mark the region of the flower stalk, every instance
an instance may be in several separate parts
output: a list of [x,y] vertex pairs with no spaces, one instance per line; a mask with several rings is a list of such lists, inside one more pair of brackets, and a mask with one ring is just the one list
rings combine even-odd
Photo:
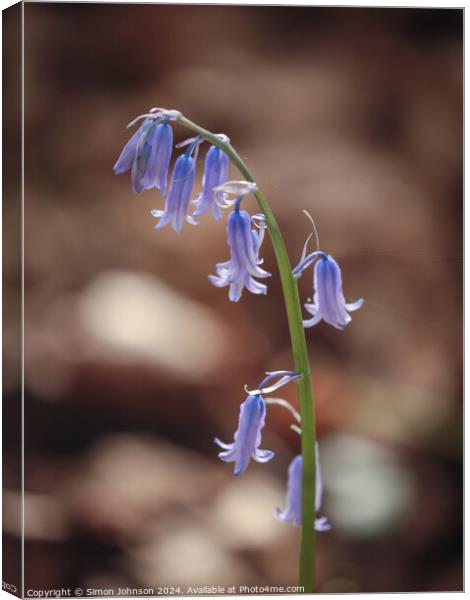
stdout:
[[[264,215],[266,224],[273,246],[278,266],[285,303],[295,369],[300,376],[297,380],[302,425],[301,433],[302,477],[302,516],[299,563],[299,584],[305,593],[313,593],[315,584],[314,569],[315,547],[315,514],[316,458],[315,454],[316,436],[315,417],[311,374],[297,282],[292,273],[292,268],[282,235],[274,215],[259,186],[253,193]],[[203,128],[181,115],[177,120],[180,124],[187,127],[203,138],[224,151],[246,180],[255,183],[255,179],[246,164],[229,142]]]

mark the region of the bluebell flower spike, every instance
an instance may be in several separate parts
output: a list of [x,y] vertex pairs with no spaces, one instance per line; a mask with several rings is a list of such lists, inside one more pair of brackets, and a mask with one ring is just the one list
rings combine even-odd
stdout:
[[[251,459],[263,464],[274,458],[274,452],[260,449],[261,439],[261,432],[265,424],[266,410],[266,402],[260,393],[255,394],[249,394],[245,401],[241,404],[237,431],[234,435],[234,442],[230,444],[223,443],[218,437],[213,441],[224,450],[218,455],[221,460],[235,463],[234,472],[236,476],[241,475],[247,468]],[[299,374],[289,371],[278,371],[270,373],[262,382],[270,381],[275,377],[281,377],[282,386],[297,378]]]
[[235,303],[240,299],[244,288],[254,294],[267,294],[267,286],[259,282],[254,278],[268,278],[272,274],[260,268],[261,261],[259,254],[262,238],[257,231],[251,229],[251,219],[248,213],[238,207],[229,214],[227,222],[227,237],[231,256],[229,260],[216,265],[216,275],[209,275],[210,282],[217,287],[229,286],[229,299]]
[[323,319],[327,323],[338,329],[342,329],[352,321],[351,317],[348,313],[359,309],[365,303],[362,298],[350,303],[346,303],[342,288],[342,279],[340,267],[333,257],[322,252],[316,251],[301,259],[300,263],[293,269],[293,276],[298,277],[310,264],[314,263],[314,297],[312,303],[305,303],[305,309],[311,314],[311,318],[303,321],[304,327],[310,327],[315,325]]
[[221,205],[226,199],[228,193],[215,189],[227,181],[229,166],[229,160],[227,155],[218,147],[214,145],[209,148],[206,155],[204,172],[202,184],[202,191],[197,198],[193,201],[197,208],[193,215],[199,216],[210,210],[216,220],[220,221],[222,216]]
[[[288,469],[288,475],[286,501],[286,509],[282,512],[278,507],[275,512],[278,519],[284,522],[292,522],[296,527],[300,527],[302,523],[302,455],[297,455],[292,461]],[[318,450],[318,444],[316,447],[316,487],[315,510],[317,514],[320,511],[321,507],[323,489]],[[327,531],[331,529],[331,525],[326,517],[322,516],[315,519],[314,527],[316,531]]]

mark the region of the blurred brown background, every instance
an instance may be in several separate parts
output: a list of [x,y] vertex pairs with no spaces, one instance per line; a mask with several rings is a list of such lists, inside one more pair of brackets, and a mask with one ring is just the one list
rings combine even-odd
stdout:
[[[273,519],[274,506],[284,506],[286,467],[300,445],[287,412],[270,407],[262,446],[276,451],[276,459],[266,465],[252,464],[241,479],[217,458],[214,434],[229,442],[236,426],[244,384],[257,385],[265,370],[292,368],[281,292],[269,239],[262,250],[267,268],[274,272],[267,297],[244,296],[236,305],[206,280],[216,263],[228,259],[224,227],[207,216],[200,227],[185,226],[181,237],[168,228],[155,233],[150,209],[164,206],[155,189],[133,198],[128,175],[114,177],[112,167],[129,134],[126,123],[153,105],[174,108],[213,131],[226,133],[254,171],[279,220],[294,263],[311,228],[300,210],[307,208],[317,221],[322,249],[334,255],[342,266],[346,298],[365,297],[365,304],[342,333],[322,323],[308,331],[326,495],[323,512],[334,523],[332,532],[318,536],[318,589],[324,592],[462,590],[462,10],[59,4],[25,5],[25,124],[26,128],[25,235],[26,588],[34,588],[187,585],[295,585],[298,531]],[[20,374],[7,348],[4,381],[7,433],[15,426]],[[14,440],[6,436],[5,503],[14,512],[20,497],[14,466],[18,457]],[[12,257],[5,274],[5,303],[19,290]],[[304,300],[312,293],[311,275],[306,273],[299,284]],[[18,541],[19,531],[13,522],[7,535]],[[282,392],[295,404],[295,385]],[[176,142],[189,134],[175,126]],[[15,332],[4,322],[5,339]],[[245,207],[256,210],[253,198]]]

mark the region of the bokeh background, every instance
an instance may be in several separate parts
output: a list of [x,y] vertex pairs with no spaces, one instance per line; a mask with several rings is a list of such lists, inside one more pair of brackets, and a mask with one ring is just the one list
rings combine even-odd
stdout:
[[[25,252],[25,384],[26,588],[219,585],[295,585],[298,530],[274,520],[273,509],[284,504],[286,468],[300,446],[288,412],[270,407],[262,446],[276,451],[277,458],[266,465],[252,464],[243,478],[233,478],[230,466],[218,460],[213,435],[231,441],[245,384],[257,385],[264,371],[293,367],[281,292],[269,239],[262,250],[267,268],[273,272],[267,298],[245,294],[237,305],[206,281],[215,263],[228,258],[224,227],[207,216],[200,227],[185,226],[180,237],[168,228],[155,232],[149,210],[164,205],[155,189],[133,197],[128,176],[115,177],[111,169],[130,132],[124,127],[135,116],[155,105],[178,109],[212,131],[226,133],[254,171],[279,220],[293,262],[297,259],[311,227],[300,210],[309,209],[317,223],[322,249],[334,255],[342,266],[346,298],[364,297],[366,303],[343,333],[323,324],[307,331],[314,381],[325,490],[324,509],[335,529],[317,537],[318,590],[325,592],[462,590],[462,10],[63,4],[25,4]],[[5,320],[4,386],[6,431],[15,431],[20,383],[14,343],[14,323]],[[6,436],[4,477],[6,515],[15,513],[20,501],[15,436]],[[14,302],[19,284],[13,254],[5,255],[5,303]],[[19,525],[6,517],[7,539],[19,549]],[[306,273],[299,284],[303,299],[312,295],[311,276]],[[281,392],[295,404],[295,385]],[[205,155],[199,154],[198,190]],[[5,230],[15,217],[6,207]],[[189,134],[176,126],[176,142]],[[254,198],[245,205],[255,212]]]

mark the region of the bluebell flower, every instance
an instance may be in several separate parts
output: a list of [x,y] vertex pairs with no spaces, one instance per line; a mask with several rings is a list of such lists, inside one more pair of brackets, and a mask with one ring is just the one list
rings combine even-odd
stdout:
[[178,233],[181,231],[183,224],[185,220],[193,224],[197,223],[192,217],[188,215],[188,207],[196,173],[195,159],[191,155],[191,147],[186,153],[178,157],[175,163],[169,190],[164,210],[152,210],[150,214],[160,219],[154,229],[159,229],[168,224]]
[[223,443],[218,437],[214,439],[215,443],[225,450],[219,453],[219,458],[226,462],[235,462],[234,473],[237,476],[243,473],[247,468],[251,458],[257,462],[264,463],[272,459],[274,455],[272,451],[258,449],[261,442],[261,431],[265,424],[266,406],[264,399],[261,395],[249,395],[241,405],[238,426],[234,436],[234,442],[230,444]]
[[164,121],[155,128],[153,139],[151,143],[151,149],[146,174],[148,181],[147,188],[153,187],[161,191],[162,195],[166,197],[167,189],[167,180],[170,161],[172,152],[173,140],[173,131],[170,125]]
[[244,287],[254,294],[267,294],[267,286],[256,281],[254,277],[263,278],[270,277],[270,273],[260,268],[262,261],[259,257],[259,252],[263,237],[262,230],[258,232],[251,229],[251,218],[247,212],[236,207],[230,214],[227,221],[227,234],[231,257],[228,261],[216,265],[216,275],[210,275],[209,279],[214,286],[219,287],[229,286],[229,300],[236,302],[240,299]]
[[154,123],[153,119],[149,118],[143,122],[127,142],[113,168],[115,174],[121,174],[126,172],[131,168],[135,158],[136,152],[137,144],[141,135],[149,129]]
[[134,193],[139,193],[145,189],[157,188],[166,196],[167,178],[172,149],[173,139],[172,129],[165,118],[161,123],[156,117],[146,119],[126,144],[114,167],[114,173],[119,174],[131,169],[131,180]]
[[305,307],[312,317],[303,321],[304,327],[310,327],[318,323],[321,319],[338,329],[342,329],[352,320],[348,312],[359,309],[364,303],[364,299],[359,299],[354,302],[347,303],[342,290],[342,280],[340,267],[333,257],[322,252],[316,251],[302,259],[293,271],[294,277],[299,277],[304,269],[316,261],[314,269],[314,294],[313,303],[305,303]]
[[216,220],[220,220],[222,215],[221,208],[218,204],[226,198],[226,192],[214,190],[215,187],[219,186],[227,181],[229,165],[229,160],[227,155],[218,147],[214,145],[209,148],[206,155],[205,162],[205,167],[202,184],[202,191],[193,203],[197,206],[194,216],[199,216],[205,213],[206,211],[211,210]]
[[[294,526],[300,527],[302,520],[302,456],[298,455],[292,461],[288,469],[288,475],[286,501],[287,506],[285,510],[276,509],[276,515],[279,520],[286,522],[293,522]],[[315,510],[317,514],[321,508],[323,490],[318,450],[317,445],[316,456],[316,483]],[[316,531],[326,531],[331,529],[331,525],[328,521],[326,517],[320,517],[315,519],[315,524],[314,526]]]
[[[261,442],[261,431],[265,425],[266,405],[262,393],[274,390],[300,377],[297,373],[289,371],[278,371],[268,373],[266,378],[261,383],[259,389],[249,393],[245,401],[241,404],[238,424],[238,428],[234,435],[234,442],[230,444],[223,443],[218,437],[213,441],[225,451],[219,453],[219,458],[226,462],[235,462],[234,473],[237,476],[243,473],[247,468],[251,459],[261,463],[267,462],[273,458],[274,452],[267,450],[261,450],[259,446]],[[276,377],[281,377],[275,384],[265,388],[268,383]]]

